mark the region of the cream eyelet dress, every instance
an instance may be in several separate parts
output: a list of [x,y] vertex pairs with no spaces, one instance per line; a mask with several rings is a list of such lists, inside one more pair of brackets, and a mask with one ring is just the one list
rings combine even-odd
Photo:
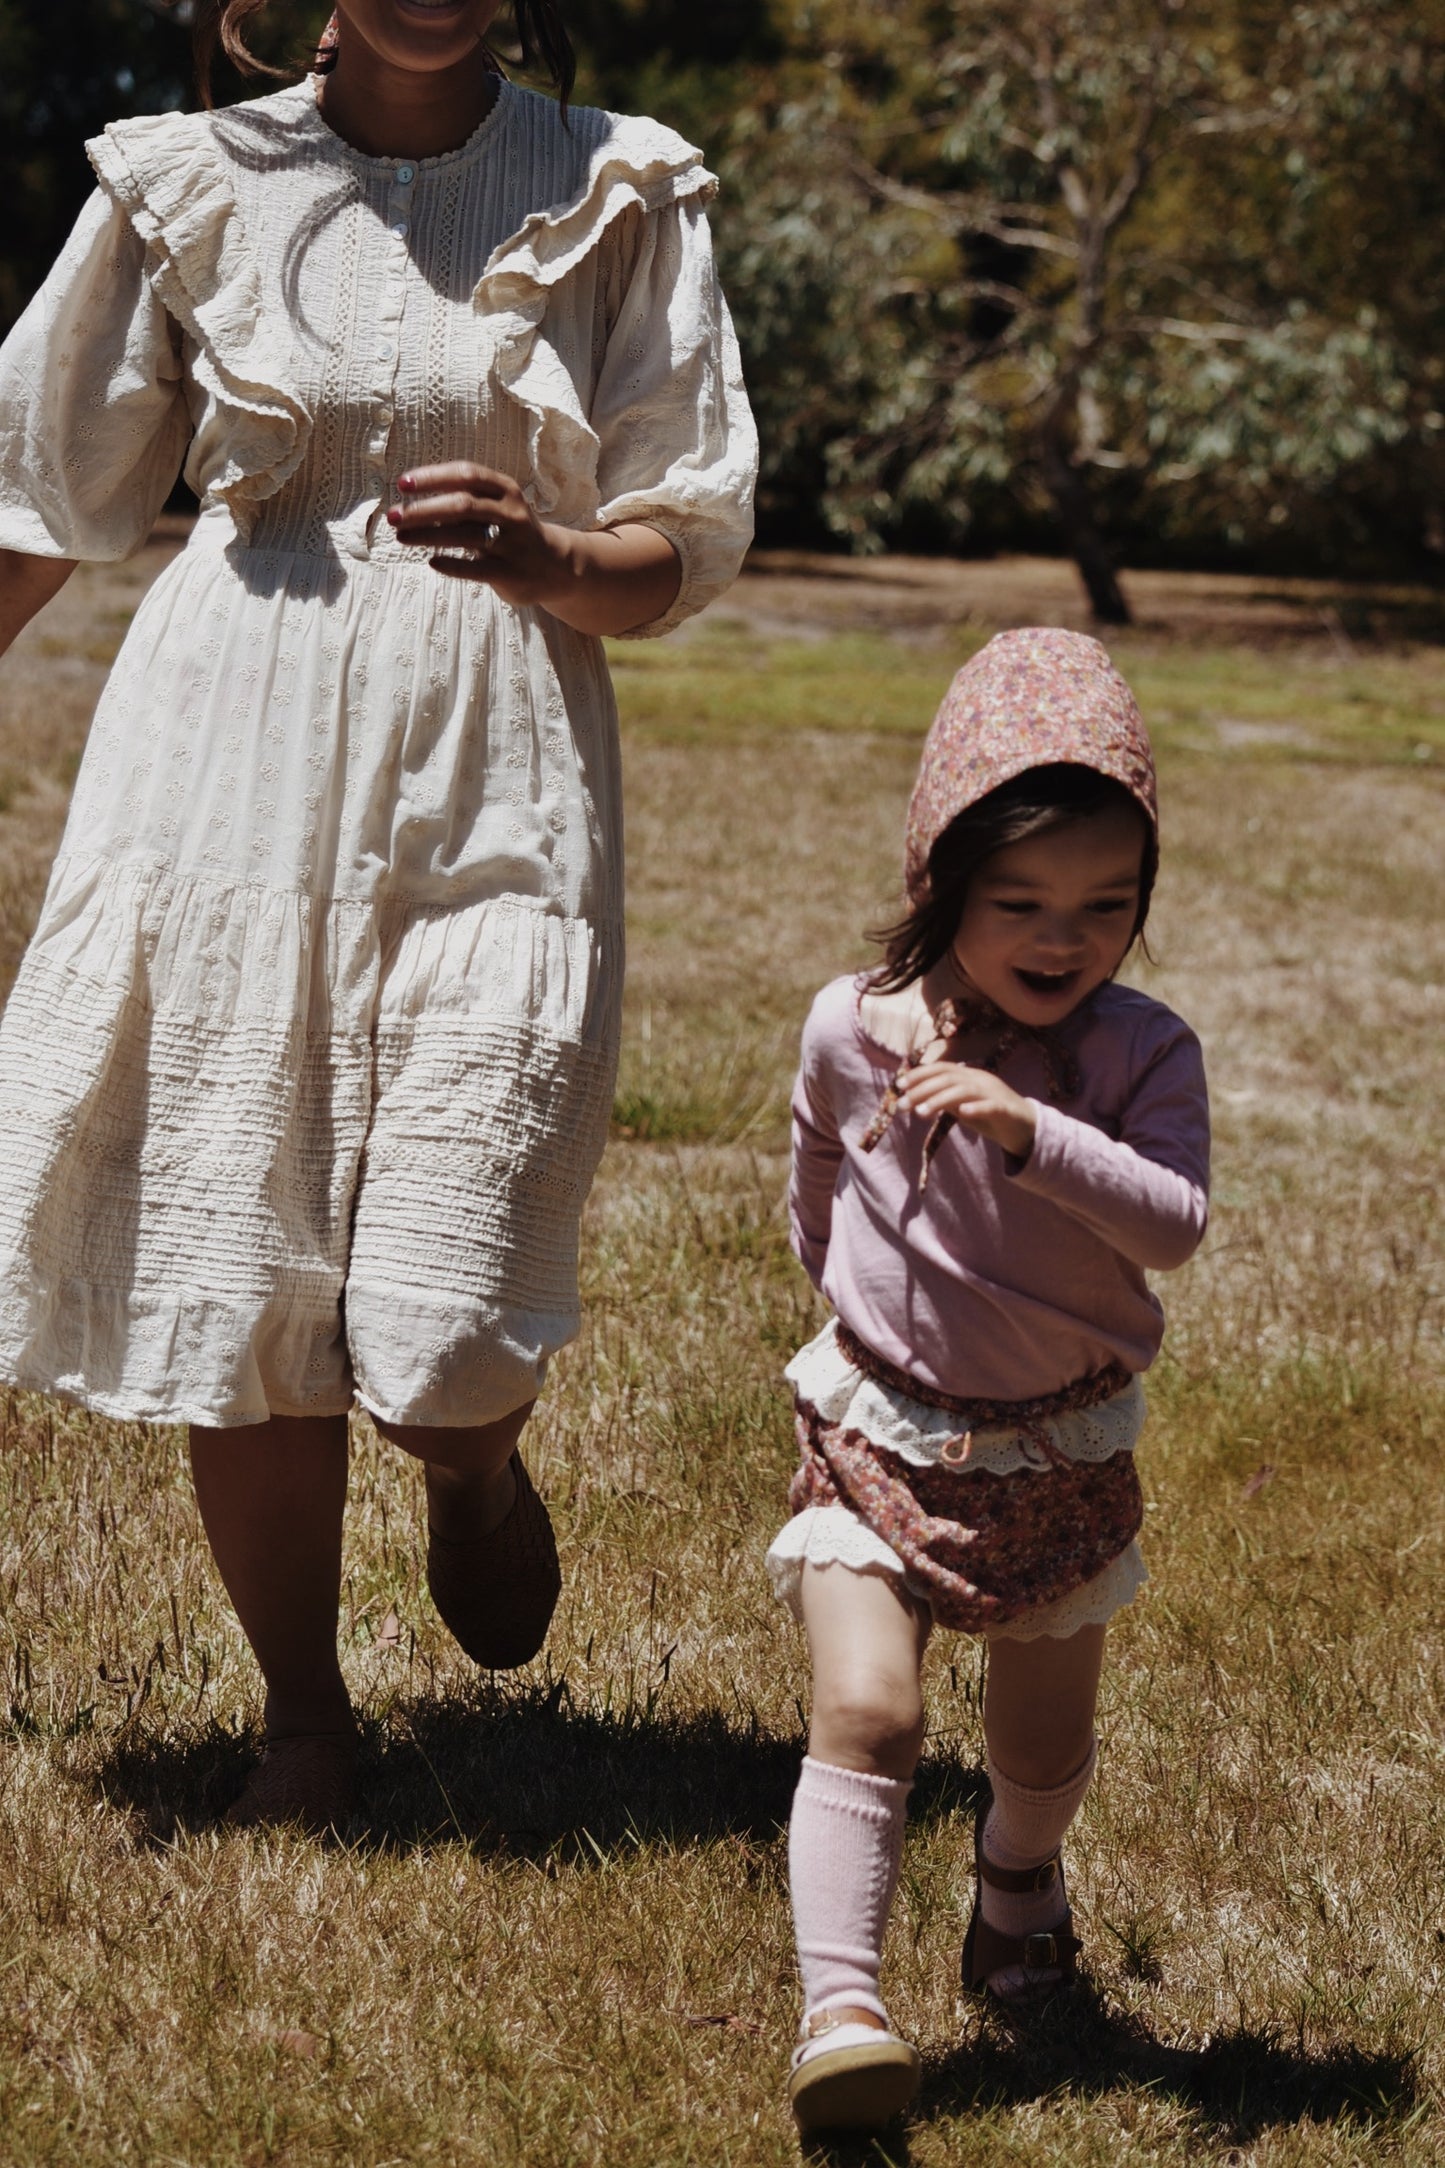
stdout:
[[576,1331],[578,1219],[604,1142],[615,1072],[623,959],[622,822],[616,714],[600,642],[441,573],[396,541],[383,513],[404,470],[464,457],[517,476],[539,516],[582,530],[646,521],[675,542],[684,578],[661,634],[729,585],[748,541],[756,443],[704,215],[715,184],[694,148],[656,123],[557,105],[507,83],[465,147],[422,161],[361,156],[328,129],[310,81],[235,109],[116,123],[88,147],[100,184],[50,278],[0,353],[0,547],[51,557],[118,560],[140,547],[181,465],[203,504],[191,541],[148,591],[101,698],[41,918],[0,1027],[0,1374],[118,1417],[229,1426],[362,1404],[398,1424],[489,1422],[537,1393],[550,1355]]

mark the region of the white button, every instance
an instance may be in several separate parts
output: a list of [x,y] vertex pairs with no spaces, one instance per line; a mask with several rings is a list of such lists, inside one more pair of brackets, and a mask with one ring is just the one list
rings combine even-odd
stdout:
[[409,230],[409,223],[406,219],[402,218],[393,222],[391,229],[392,234],[399,239],[405,238]]
[[414,168],[408,164],[403,164],[396,169],[396,180],[399,185],[408,185],[414,180]]
[[384,361],[392,359],[394,352],[394,348],[391,342],[382,340],[377,349],[377,358]]

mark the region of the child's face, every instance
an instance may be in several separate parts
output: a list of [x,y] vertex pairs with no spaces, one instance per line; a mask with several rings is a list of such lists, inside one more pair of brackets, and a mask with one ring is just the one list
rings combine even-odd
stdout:
[[1060,1022],[1116,971],[1130,945],[1138,905],[1145,836],[1143,818],[1122,806],[1005,847],[988,858],[971,881],[953,948],[955,959],[976,990],[1017,1021],[1041,1027]]

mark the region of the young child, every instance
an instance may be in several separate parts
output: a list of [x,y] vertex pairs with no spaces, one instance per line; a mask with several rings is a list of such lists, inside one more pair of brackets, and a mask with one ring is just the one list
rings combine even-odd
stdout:
[[[620,1024],[623,842],[616,712],[599,634],[660,635],[727,588],[747,547],[756,442],[706,223],[715,183],[694,147],[655,122],[566,105],[575,67],[559,0],[515,0],[507,15],[526,57],[546,64],[561,100],[511,84],[488,44],[502,0],[341,0],[312,75],[225,112],[167,113],[116,123],[88,147],[98,185],[56,267],[0,353],[0,652],[81,560],[119,560],[141,547],[183,464],[201,516],[138,610],[100,703],[41,919],[0,1028],[0,1377],[121,1419],[189,1424],[199,1507],[217,1564],[266,1682],[266,1753],[231,1818],[329,1828],[350,1811],[357,1734],[336,1648],[349,1411],[358,1400],[384,1437],[425,1465],[431,1594],[461,1647],[487,1668],[524,1663],[540,1648],[561,1585],[550,1522],[516,1449],[552,1356],[576,1331],[578,1222],[607,1132]],[[196,18],[244,66],[243,30],[266,0],[221,0]]]
[[1097,642],[1065,631],[1000,634],[958,674],[929,733],[907,821],[907,914],[889,933],[883,967],[827,986],[812,1006],[796,1091],[791,1214],[795,1250],[837,1314],[790,1364],[802,1461],[789,1495],[794,1515],[767,1555],[774,1588],[805,1624],[814,1673],[812,1725],[790,1827],[790,1874],[805,2007],[788,2093],[802,2130],[880,2126],[915,2093],[920,2059],[891,2029],[877,1989],[880,1953],[899,1866],[906,1802],[924,1731],[919,1666],[932,1625],[983,1635],[990,1645],[984,1720],[990,1795],[976,1825],[977,1894],[961,1960],[965,1987],[1011,1998],[1072,1975],[1077,1951],[1059,1852],[1095,1769],[1094,1711],[1107,1622],[1146,1579],[1135,1539],[1143,1512],[1132,1452],[1145,1414],[1139,1376],[1157,1354],[1164,1320],[1144,1273],[1185,1263],[1206,1224],[1208,1113],[1200,1045],[1178,1016],[1114,978],[1144,926],[1157,862],[1156,784],[1148,739],[1131,693]]

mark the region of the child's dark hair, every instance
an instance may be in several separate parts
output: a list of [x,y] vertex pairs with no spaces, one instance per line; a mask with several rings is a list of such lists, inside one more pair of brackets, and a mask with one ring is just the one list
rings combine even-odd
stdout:
[[959,814],[938,836],[929,852],[927,894],[896,923],[876,930],[870,937],[885,946],[885,960],[870,976],[870,987],[879,992],[901,991],[924,977],[948,953],[957,932],[971,881],[989,857],[1002,848],[1048,832],[1069,827],[1121,806],[1135,813],[1144,835],[1138,904],[1130,944],[1143,934],[1158,865],[1157,836],[1141,805],[1122,784],[1083,765],[1056,763],[1032,768],[1002,784]]
[[[267,5],[267,0],[201,0],[195,11],[193,37],[197,83],[204,106],[209,110],[213,102],[211,74],[218,44],[239,72],[284,77],[289,71],[271,66],[251,53],[244,41],[243,24]],[[562,18],[560,0],[511,0],[523,71],[545,73],[557,89],[564,117],[576,76],[576,56]],[[335,60],[334,49],[320,52],[313,63],[318,72],[327,73]],[[488,48],[488,59],[501,73],[501,64]]]

